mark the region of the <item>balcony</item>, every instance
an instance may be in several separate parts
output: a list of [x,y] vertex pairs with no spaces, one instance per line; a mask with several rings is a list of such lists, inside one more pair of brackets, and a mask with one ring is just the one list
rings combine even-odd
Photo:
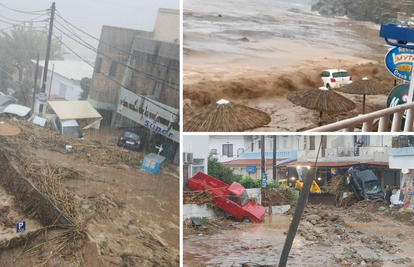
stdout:
[[397,157],[400,156],[414,156],[414,147],[405,147],[401,148],[392,148],[391,151],[391,156]]
[[[347,148],[341,147],[325,149],[325,157],[320,158],[323,161],[360,161],[362,162],[367,161],[384,162],[388,162],[391,149],[391,147],[379,147],[374,146],[370,147],[360,147],[358,152],[355,148]],[[298,160],[303,161],[311,161],[315,160],[315,154],[312,150],[312,154],[308,154],[308,151],[304,150],[298,152]]]

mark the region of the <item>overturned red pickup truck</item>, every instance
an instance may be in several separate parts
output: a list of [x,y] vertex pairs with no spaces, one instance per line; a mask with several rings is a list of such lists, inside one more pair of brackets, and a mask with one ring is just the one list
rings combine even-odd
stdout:
[[259,222],[265,217],[265,208],[259,204],[255,204],[250,200],[245,188],[236,182],[233,182],[230,186],[225,183],[205,174],[201,172],[199,172],[189,179],[187,186],[193,191],[199,191],[204,190],[209,191],[212,195],[214,205],[233,216],[237,219],[246,222],[252,221],[255,222]]

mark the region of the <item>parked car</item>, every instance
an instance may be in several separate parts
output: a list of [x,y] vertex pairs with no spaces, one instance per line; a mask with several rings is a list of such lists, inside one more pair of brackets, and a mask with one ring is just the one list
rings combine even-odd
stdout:
[[31,109],[31,108],[24,106],[15,104],[11,104],[6,106],[0,107],[0,115],[3,114],[7,115],[9,117],[15,117],[20,119],[29,120],[33,119],[34,115],[34,114]]
[[384,199],[384,194],[382,190],[381,186],[377,178],[371,169],[362,165],[357,167],[351,167],[348,171],[348,176],[347,183],[349,183],[358,199],[359,200],[364,200],[371,199],[369,200],[380,199]]
[[18,103],[18,99],[15,98],[11,96],[6,95],[2,94],[4,95],[0,95],[0,107],[5,107],[11,104],[16,104]]
[[128,131],[124,131],[118,138],[117,145],[119,147],[127,148],[127,149],[135,151],[141,151],[143,146],[141,138],[139,135]]
[[50,122],[53,127],[54,128],[60,133],[63,135],[69,135],[78,138],[83,138],[84,134],[81,130],[76,120],[62,120],[57,116],[56,116],[52,118]]
[[187,184],[188,188],[194,191],[208,190],[213,196],[212,201],[214,205],[241,221],[246,222],[252,221],[258,223],[264,218],[266,209],[259,204],[255,203],[251,201],[245,188],[236,182],[233,182],[230,186],[223,182],[201,172],[199,172],[190,178]]
[[321,78],[324,83],[324,87],[325,86],[329,89],[335,88],[339,88],[342,86],[352,83],[352,78],[351,76],[346,70],[342,69],[327,69],[329,70],[324,70],[321,74]]

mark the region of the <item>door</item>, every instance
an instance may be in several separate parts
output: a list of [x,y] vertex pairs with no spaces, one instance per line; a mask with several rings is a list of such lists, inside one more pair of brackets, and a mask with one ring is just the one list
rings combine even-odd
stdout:
[[224,202],[221,208],[223,210],[237,218],[240,212],[241,208],[238,203],[239,199],[238,197],[231,193],[230,193],[228,197],[223,199]]

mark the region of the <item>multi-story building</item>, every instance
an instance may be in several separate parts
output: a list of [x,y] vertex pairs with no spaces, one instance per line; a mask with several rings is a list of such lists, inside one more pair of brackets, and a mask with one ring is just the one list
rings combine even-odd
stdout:
[[179,10],[159,9],[153,32],[104,26],[101,34],[88,101],[98,110],[103,117],[104,123],[113,127],[140,126],[140,131],[145,133],[147,142],[154,142],[158,145],[162,144],[165,150],[169,152],[170,159],[177,163],[179,158],[179,90],[180,74],[179,70],[180,62],[179,35]]

